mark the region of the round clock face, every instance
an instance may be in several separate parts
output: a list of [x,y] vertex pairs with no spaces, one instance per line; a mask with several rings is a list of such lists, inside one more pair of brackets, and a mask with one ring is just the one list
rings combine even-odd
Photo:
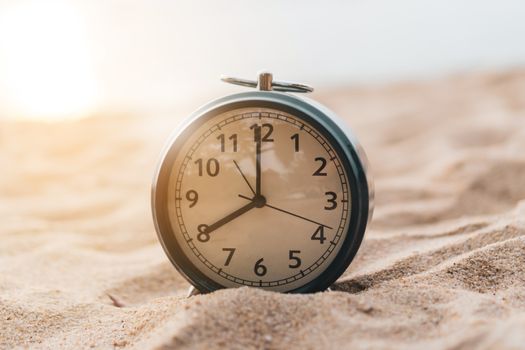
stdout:
[[351,192],[341,156],[321,131],[294,115],[271,108],[240,108],[215,115],[186,133],[170,169],[167,200],[169,223],[182,252],[190,263],[207,278],[224,287],[252,286],[277,291],[288,291],[296,289],[317,278],[328,268],[341,248],[348,229],[351,207]]

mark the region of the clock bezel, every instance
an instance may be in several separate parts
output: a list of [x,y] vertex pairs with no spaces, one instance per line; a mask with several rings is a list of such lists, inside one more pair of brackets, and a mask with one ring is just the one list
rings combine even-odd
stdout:
[[336,115],[317,102],[285,93],[266,91],[252,91],[227,96],[210,102],[193,113],[188,119],[170,138],[163,152],[153,180],[151,200],[153,219],[159,240],[171,263],[195,288],[204,293],[227,288],[208,277],[195,266],[183,252],[176,238],[170,223],[167,201],[169,179],[173,163],[186,139],[204,123],[217,115],[226,111],[241,108],[271,108],[285,112],[308,123],[327,140],[340,159],[341,164],[347,175],[351,193],[349,225],[344,235],[342,246],[328,267],[318,276],[300,287],[285,292],[290,293],[305,293],[325,290],[341,276],[353,260],[358,251],[373,210],[373,189],[366,157],[362,149],[350,131],[346,130]]

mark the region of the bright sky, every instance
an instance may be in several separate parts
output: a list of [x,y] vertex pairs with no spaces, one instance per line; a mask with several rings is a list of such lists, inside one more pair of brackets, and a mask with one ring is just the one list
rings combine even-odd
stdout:
[[0,118],[7,116],[48,119],[82,116],[97,112],[168,113],[179,106],[215,93],[219,95],[235,90],[219,83],[218,77],[224,73],[251,78],[261,69],[272,70],[277,79],[305,82],[318,86],[333,84],[372,84],[425,78],[464,71],[498,69],[525,65],[525,3],[521,0],[450,0],[284,1],[277,0],[255,1],[242,0],[174,1],[149,0],[133,1],[0,0]]

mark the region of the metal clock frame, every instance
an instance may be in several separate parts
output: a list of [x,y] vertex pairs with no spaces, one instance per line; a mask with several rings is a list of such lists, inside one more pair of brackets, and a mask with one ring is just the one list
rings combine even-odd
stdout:
[[308,123],[327,140],[338,155],[348,178],[351,193],[350,222],[340,249],[331,263],[318,277],[298,288],[286,292],[301,293],[322,291],[328,288],[343,274],[354,258],[363,239],[366,227],[372,216],[374,204],[374,190],[367,158],[357,140],[336,115],[315,101],[285,93],[269,91],[251,91],[226,96],[212,101],[195,111],[188,119],[170,138],[162,154],[161,159],[155,173],[152,187],[151,200],[153,219],[160,243],[172,264],[199,292],[204,293],[226,288],[202,273],[184,254],[176,238],[169,218],[168,207],[168,183],[174,161],[186,139],[204,123],[218,114],[234,109],[250,107],[255,108],[267,107],[286,112]]

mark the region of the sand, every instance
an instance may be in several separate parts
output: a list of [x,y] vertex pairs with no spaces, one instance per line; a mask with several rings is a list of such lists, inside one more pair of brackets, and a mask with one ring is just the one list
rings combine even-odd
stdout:
[[525,134],[525,70],[464,75],[438,80],[381,87],[330,89],[313,96],[344,116],[361,140],[369,156],[376,179],[376,213],[357,258],[330,291],[309,295],[286,295],[245,288],[227,290],[186,298],[188,284],[172,267],[159,246],[149,213],[149,185],[163,140],[190,109],[181,108],[176,117],[100,117],[71,122],[49,123],[0,121],[0,348],[125,348],[148,349],[194,348],[269,348],[510,349],[525,348]]

